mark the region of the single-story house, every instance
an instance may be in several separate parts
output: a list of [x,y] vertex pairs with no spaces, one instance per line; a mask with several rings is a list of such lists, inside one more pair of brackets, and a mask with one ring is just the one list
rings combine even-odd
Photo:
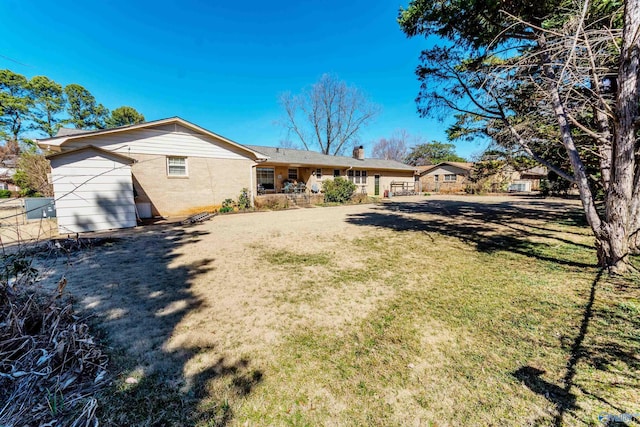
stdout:
[[20,191],[20,187],[16,185],[13,179],[17,169],[17,156],[10,156],[0,161],[0,190],[8,190],[14,192]]
[[268,156],[268,160],[256,166],[257,185],[264,189],[266,193],[283,191],[287,183],[292,182],[304,183],[306,188],[313,192],[321,191],[323,182],[334,177],[341,177],[352,181],[356,186],[357,192],[375,196],[383,195],[385,190],[390,190],[393,184],[403,184],[414,189],[414,179],[415,167],[410,166],[396,161],[370,158],[365,158],[364,148],[361,146],[354,148],[352,157],[344,156],[333,156],[311,151],[286,148],[267,147],[250,145],[250,149],[264,153]]
[[541,180],[546,179],[548,175],[548,171],[546,167],[542,166],[537,166],[521,171],[515,171],[513,172],[511,181],[508,188],[509,191],[518,192],[522,192],[539,191]]
[[437,192],[460,192],[465,190],[465,186],[473,168],[473,163],[459,162],[442,162],[436,165],[422,166],[418,166],[418,173],[416,177],[419,181],[420,191]]
[[321,187],[322,180],[343,175],[370,194],[378,194],[394,181],[413,181],[414,168],[398,162],[364,158],[364,150],[357,149],[358,158],[329,156],[307,151],[243,145],[177,117],[110,129],[98,130],[61,129],[55,137],[36,141],[39,147],[48,152],[52,168],[51,176],[56,204],[60,233],[81,232],[134,226],[134,214],[138,217],[165,216],[182,216],[218,208],[225,199],[237,199],[243,188],[247,189],[253,200],[259,187],[270,191],[282,191],[285,180],[304,182],[308,190]]

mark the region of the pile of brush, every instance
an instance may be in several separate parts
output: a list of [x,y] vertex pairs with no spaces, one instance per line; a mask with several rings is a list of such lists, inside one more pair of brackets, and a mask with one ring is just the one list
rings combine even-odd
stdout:
[[8,427],[29,425],[50,426],[93,426],[99,424],[95,414],[97,403],[94,394],[105,385],[106,379],[107,358],[90,334],[88,326],[75,316],[71,304],[64,302],[62,296],[67,279],[60,280],[58,288],[48,295],[34,285],[37,273],[26,256],[20,253],[0,255],[0,363],[0,426]]

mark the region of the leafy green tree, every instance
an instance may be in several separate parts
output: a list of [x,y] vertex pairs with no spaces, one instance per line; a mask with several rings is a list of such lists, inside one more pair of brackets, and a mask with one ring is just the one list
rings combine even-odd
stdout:
[[86,89],[80,85],[76,84],[70,84],[65,87],[64,91],[68,101],[67,110],[69,117],[69,122],[79,129],[104,129],[106,126],[105,121],[109,115],[108,109],[101,104],[97,103],[95,97]]
[[33,98],[33,107],[31,111],[31,118],[34,123],[34,129],[42,132],[53,138],[59,129],[66,121],[58,116],[66,109],[66,102],[63,89],[61,85],[44,76],[35,76],[30,80],[29,85]]
[[466,162],[466,160],[455,153],[455,145],[450,143],[444,143],[436,141],[428,143],[419,144],[411,148],[410,153],[405,157],[405,162],[415,166],[436,164],[447,161],[452,162]]
[[[640,0],[627,0],[622,3],[608,0],[578,1],[559,0],[498,2],[486,0],[451,0],[443,3],[435,0],[413,0],[399,15],[400,26],[408,36],[440,36],[443,42],[423,51],[417,74],[422,83],[417,107],[423,116],[440,108],[455,111],[458,119],[457,128],[451,129],[450,136],[471,138],[482,134],[509,148],[516,147],[577,187],[579,191],[586,218],[595,235],[599,263],[613,273],[624,273],[630,270],[629,254],[640,252],[640,171],[637,160],[640,89],[640,39],[637,35],[640,18]],[[596,209],[597,180],[604,196],[605,210]],[[589,165],[594,159],[599,173],[589,173]],[[565,153],[561,156],[553,156],[559,148]]]
[[0,71],[0,137],[7,138],[15,141],[19,141],[20,133],[25,130],[25,126],[33,102],[28,82],[28,80],[23,76],[6,69]]
[[107,128],[111,128],[142,123],[145,121],[145,117],[136,110],[135,108],[127,106],[122,106],[117,108],[112,111],[110,116],[106,119],[105,123]]

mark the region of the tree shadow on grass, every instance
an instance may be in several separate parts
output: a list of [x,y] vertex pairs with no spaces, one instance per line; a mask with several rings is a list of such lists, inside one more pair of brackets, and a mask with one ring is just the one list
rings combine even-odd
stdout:
[[[83,316],[91,317],[91,322],[110,347],[112,376],[112,385],[99,396],[99,417],[104,425],[194,425],[199,422],[219,426],[226,425],[233,417],[233,399],[240,399],[250,393],[262,380],[262,371],[252,369],[249,359],[226,360],[222,357],[215,358],[215,348],[193,344],[169,345],[172,335],[179,332],[180,323],[188,314],[213,308],[191,290],[196,278],[216,268],[217,260],[204,258],[185,263],[179,258],[179,247],[202,240],[209,233],[200,227],[170,224],[152,226],[115,233],[118,237],[101,246],[70,253],[56,260],[46,259],[49,282],[55,283],[64,275],[68,280],[67,291],[75,301],[75,309]],[[199,371],[187,380],[184,376],[186,364],[204,352],[214,355],[208,365],[200,366]],[[210,384],[221,381],[230,385],[223,396]]]
[[[581,211],[561,203],[542,201],[513,201],[498,203],[483,203],[435,200],[415,203],[392,202],[366,212],[352,215],[346,220],[353,224],[378,227],[401,231],[410,231],[454,237],[473,245],[481,252],[509,251],[533,258],[561,265],[566,269],[582,270],[596,268],[595,253],[586,254],[595,260],[591,263],[582,261],[568,254],[559,259],[556,251],[547,255],[544,249],[551,241],[581,249],[586,249],[584,245],[557,236],[557,229],[546,224],[584,225]],[[640,320],[630,312],[625,312],[625,305],[606,303],[596,310],[594,306],[596,291],[603,278],[603,271],[599,269],[589,291],[577,335],[560,343],[566,347],[569,357],[562,383],[555,384],[543,378],[544,371],[531,366],[522,366],[511,374],[534,392],[544,397],[556,407],[558,413],[552,423],[557,426],[563,425],[567,414],[578,410],[576,390],[619,414],[630,414],[634,408],[624,408],[575,381],[579,363],[585,363],[598,370],[605,371],[616,365],[615,374],[628,377],[630,384],[639,380],[637,373],[640,369],[640,360],[637,356],[640,341],[632,332],[640,329]],[[596,338],[585,341],[594,315],[606,326],[598,325],[598,330],[591,334]],[[625,425],[613,414],[605,414],[604,422],[610,425]],[[529,241],[529,237],[545,237],[545,242]],[[628,281],[622,281],[618,286],[630,291]],[[529,222],[524,220],[535,220],[536,224],[532,232]],[[549,420],[538,420],[542,425]],[[626,310],[636,310],[634,305]]]
[[598,286],[602,284],[603,270],[600,270],[591,284],[589,296],[584,309],[578,333],[570,343],[563,343],[567,348],[569,356],[561,386],[554,384],[541,378],[545,371],[529,366],[524,366],[513,372],[513,376],[537,394],[541,395],[555,405],[557,412],[554,421],[555,427],[564,425],[566,414],[573,412],[579,408],[576,404],[577,395],[571,390],[576,390],[610,408],[610,413],[598,414],[602,425],[627,425],[626,421],[640,422],[637,418],[638,414],[633,412],[633,408],[624,408],[618,404],[605,398],[575,382],[578,363],[583,362],[600,371],[607,371],[615,363],[621,363],[627,367],[624,371],[616,370],[617,376],[627,376],[637,381],[638,377],[634,373],[640,369],[640,360],[637,356],[638,346],[630,339],[620,339],[620,337],[609,336],[601,331],[592,332],[591,335],[596,335],[606,341],[602,342],[593,339],[586,344],[585,340],[595,317],[606,319],[609,330],[616,329],[610,322],[624,322],[629,324],[623,329],[636,330],[640,327],[639,319],[618,316],[609,308],[597,310],[594,306]]
[[[589,246],[558,236],[558,231],[551,227],[546,228],[544,224],[563,222],[581,224],[582,215],[578,208],[574,208],[562,203],[530,200],[489,203],[448,200],[428,200],[423,202],[397,202],[385,203],[372,210],[349,216],[347,222],[358,225],[381,227],[399,231],[410,231],[430,233],[453,237],[474,245],[479,252],[491,253],[497,251],[508,251],[573,268],[592,268],[597,266],[594,254],[592,263],[578,260],[571,256],[561,257],[546,254],[548,244],[531,240],[530,238],[542,238],[586,250],[593,249]],[[538,224],[531,229],[529,220],[535,220]]]

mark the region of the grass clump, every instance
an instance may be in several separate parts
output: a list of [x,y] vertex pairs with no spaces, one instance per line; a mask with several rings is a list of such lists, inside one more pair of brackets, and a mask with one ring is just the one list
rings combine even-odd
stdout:
[[264,252],[264,259],[273,265],[293,267],[318,266],[323,266],[329,264],[331,261],[331,256],[327,253],[297,253],[285,250],[275,250],[271,251]]

